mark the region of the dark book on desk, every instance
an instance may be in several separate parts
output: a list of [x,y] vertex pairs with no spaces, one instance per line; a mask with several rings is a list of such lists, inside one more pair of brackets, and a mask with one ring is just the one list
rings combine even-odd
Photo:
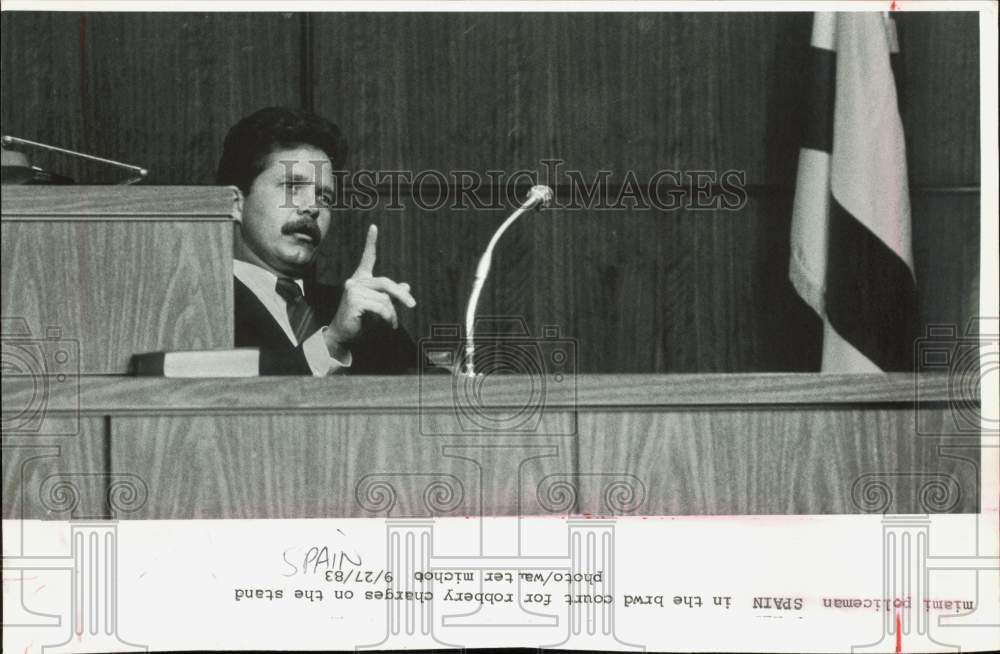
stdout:
[[239,348],[226,350],[179,351],[146,353],[134,355],[131,360],[131,373],[136,376],[157,376],[183,378],[210,377],[250,377],[259,376],[259,364],[260,354],[258,348]]

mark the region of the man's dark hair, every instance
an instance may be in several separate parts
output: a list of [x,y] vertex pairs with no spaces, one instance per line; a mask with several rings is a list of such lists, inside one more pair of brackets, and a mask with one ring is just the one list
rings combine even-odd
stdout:
[[264,169],[267,157],[277,150],[307,145],[322,150],[331,161],[334,170],[341,169],[346,158],[347,144],[339,128],[327,119],[307,111],[281,107],[267,107],[244,118],[231,128],[226,136],[217,172],[217,183],[224,185],[233,185],[248,193],[253,181]]

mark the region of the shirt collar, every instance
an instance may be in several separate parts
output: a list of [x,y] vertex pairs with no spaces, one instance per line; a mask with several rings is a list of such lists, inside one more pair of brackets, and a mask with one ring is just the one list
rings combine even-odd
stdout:
[[[272,272],[257,265],[237,259],[233,259],[233,266],[234,275],[242,282],[249,287],[263,288],[267,288],[274,292],[278,277]],[[294,279],[301,289],[304,294],[304,283],[302,279]]]

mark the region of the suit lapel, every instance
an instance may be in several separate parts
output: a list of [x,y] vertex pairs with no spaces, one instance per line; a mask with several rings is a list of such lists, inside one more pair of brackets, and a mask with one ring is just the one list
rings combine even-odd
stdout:
[[235,346],[240,347],[286,348],[296,346],[289,339],[284,331],[264,305],[251,290],[234,276]]

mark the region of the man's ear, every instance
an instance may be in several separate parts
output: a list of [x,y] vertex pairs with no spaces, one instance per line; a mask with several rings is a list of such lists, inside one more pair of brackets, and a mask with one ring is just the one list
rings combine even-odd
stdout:
[[233,213],[233,218],[236,223],[242,224],[243,219],[244,199],[244,194],[239,188],[234,186],[235,187],[231,187],[235,193],[235,197]]

